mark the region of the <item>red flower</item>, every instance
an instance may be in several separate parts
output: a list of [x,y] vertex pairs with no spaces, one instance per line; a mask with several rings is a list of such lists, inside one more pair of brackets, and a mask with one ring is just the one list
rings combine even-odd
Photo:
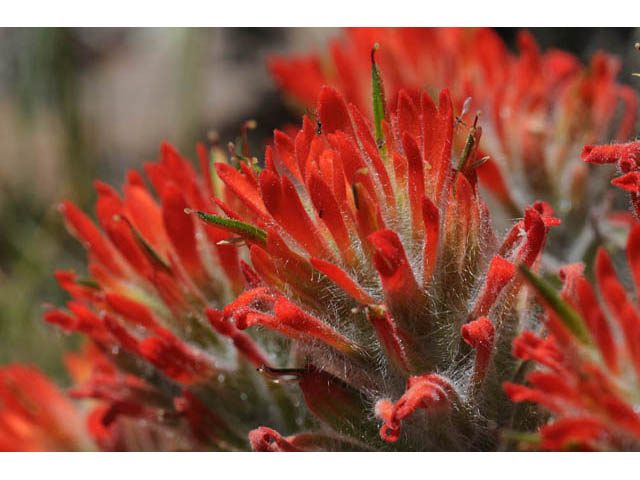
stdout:
[[421,376],[409,378],[406,391],[400,399],[394,404],[386,400],[380,400],[376,406],[376,414],[386,422],[381,429],[381,436],[390,443],[398,440],[401,428],[401,421],[413,413],[416,409],[421,408],[437,411],[441,409],[448,409],[451,405],[459,402],[458,396],[449,381],[435,374],[429,374]]
[[[527,331],[513,343],[513,352],[519,359],[536,361],[538,368],[527,375],[528,386],[511,383],[505,383],[505,391],[515,402],[530,401],[542,405],[552,413],[552,422],[540,429],[541,447],[545,449],[563,449],[570,448],[612,450],[636,450],[640,445],[640,417],[636,407],[640,376],[640,316],[637,305],[631,299],[616,274],[608,254],[602,247],[597,253],[595,271],[598,294],[584,276],[582,265],[571,265],[560,271],[564,283],[561,298],[537,279],[530,277],[547,306],[545,322],[550,334],[544,340]],[[627,256],[636,288],[640,288],[640,226],[635,226],[631,232],[627,246]]]
[[640,167],[638,164],[640,153],[640,142],[632,142],[624,144],[600,145],[596,146],[590,145],[585,146],[582,153],[582,158],[585,162],[599,164],[616,164],[622,175],[612,180],[611,184],[628,192],[630,196],[633,211],[636,217],[640,216]]
[[[523,322],[529,322],[531,301],[516,274],[516,264],[536,271],[550,227],[560,223],[547,203],[538,201],[524,209],[524,217],[498,242],[478,186],[482,131],[478,118],[469,126],[456,120],[450,92],[443,90],[436,105],[426,92],[399,91],[395,102],[387,105],[379,73],[373,64],[373,121],[334,89],[326,86],[319,93],[316,118],[304,117],[300,130],[292,137],[276,130],[262,169],[250,155],[246,139],[233,147],[230,160],[217,148],[198,150],[203,178],[171,146],[163,145],[159,162],[144,166],[159,202],[136,171],[129,174],[122,195],[98,181],[97,225],[67,201],[61,206],[68,227],[88,249],[90,279],[82,279],[69,272],[58,272],[57,279],[72,297],[65,310],[48,311],[45,318],[60,327],[87,335],[110,369],[97,366],[72,393],[101,401],[91,416],[91,431],[103,449],[126,449],[142,434],[144,448],[237,450],[250,447],[269,450],[316,449],[489,449],[497,446],[501,427],[529,425],[537,419],[514,420],[513,405],[505,399],[500,384],[515,375],[520,363],[511,353],[511,342]],[[142,421],[147,428],[135,429],[134,421]]]
[[[339,91],[365,115],[372,118],[370,53],[375,44],[381,45],[376,58],[385,81],[386,100],[383,105],[389,112],[405,101],[399,95],[404,89],[417,106],[422,88],[434,97],[443,87],[451,90],[455,110],[468,123],[476,111],[482,111],[485,129],[485,138],[478,158],[490,157],[478,170],[480,181],[517,215],[526,203],[541,198],[548,200],[555,209],[562,208],[569,226],[585,218],[586,167],[576,160],[581,146],[598,141],[608,141],[617,108],[623,105],[623,115],[617,126],[614,137],[618,141],[624,141],[631,135],[636,116],[637,97],[631,88],[616,83],[615,78],[620,68],[618,59],[599,52],[595,54],[587,68],[583,68],[573,55],[557,49],[542,53],[532,36],[523,30],[518,37],[519,55],[512,55],[497,34],[489,29],[418,28],[355,28],[346,30],[344,38],[332,41],[326,54],[288,58],[274,57],[269,62],[269,68],[283,92],[309,109],[324,85],[331,85]],[[459,130],[453,142],[463,144],[466,136]]]
[[[73,296],[67,311],[52,310],[44,318],[62,328],[87,334],[102,358],[72,392],[74,396],[100,400],[90,418],[90,429],[102,449],[125,449],[130,445],[132,422],[143,418],[148,426],[146,448],[192,448],[239,449],[248,443],[241,437],[259,422],[291,429],[284,420],[294,401],[272,378],[296,382],[309,412],[334,430],[327,438],[314,431],[293,436],[310,448],[384,448],[371,415],[376,409],[392,433],[382,430],[384,440],[398,440],[406,449],[410,437],[431,448],[470,448],[461,439],[476,429],[483,448],[497,441],[496,428],[509,419],[507,406],[491,426],[481,419],[497,406],[501,373],[494,362],[515,368],[507,343],[524,312],[513,303],[521,287],[513,265],[521,263],[535,269],[550,226],[558,224],[549,206],[537,201],[499,245],[491,228],[488,211],[478,194],[476,166],[482,129],[477,123],[468,129],[466,145],[455,145],[453,136],[464,127],[455,122],[451,100],[444,90],[437,107],[425,92],[415,101],[407,92],[399,92],[398,108],[383,110],[372,124],[330,87],[319,94],[317,126],[306,116],[295,138],[276,131],[274,147],[267,149],[263,171],[248,159],[245,149],[229,161],[214,147],[215,169],[210,171],[205,149],[198,149],[205,180],[200,179],[187,161],[165,144],[159,162],[145,167],[160,200],[158,204],[138,173],[130,172],[122,195],[98,181],[97,217],[102,230],[69,202],[62,207],[68,227],[88,247],[90,280],[81,279],[70,272],[58,272],[58,282]],[[447,417],[450,430],[436,434],[419,427],[421,420],[411,414],[422,406],[430,413],[434,404],[448,407],[436,411]],[[249,439],[256,448],[290,448],[295,442],[261,430]],[[401,387],[407,378],[438,380],[438,387],[415,387],[412,379],[404,396]],[[289,350],[279,337],[264,335],[256,342],[256,326],[272,330],[294,342]],[[273,409],[271,395],[277,395],[280,409]],[[384,398],[400,398],[395,407]],[[255,389],[256,380],[269,386]],[[258,367],[264,378],[251,371]]]
[[[470,147],[459,150],[452,145],[455,123],[448,93],[443,91],[437,108],[424,92],[417,105],[405,92],[400,92],[398,107],[379,119],[384,141],[376,143],[374,130],[354,105],[348,105],[334,89],[324,88],[319,95],[317,129],[307,117],[295,139],[277,131],[274,148],[267,151],[265,169],[258,175],[245,165],[240,173],[220,177],[244,204],[249,215],[232,217],[243,221],[232,226],[250,245],[252,263],[263,283],[246,292],[224,308],[223,317],[241,330],[260,324],[299,342],[299,355],[341,380],[365,399],[361,411],[349,424],[365,423],[367,405],[390,393],[396,396],[394,384],[406,378],[436,378],[451,396],[438,395],[435,387],[413,395],[413,382],[395,408],[386,399],[375,408],[394,433],[381,432],[386,440],[398,440],[401,425],[419,405],[457,401],[450,411],[456,428],[446,434],[455,437],[465,428],[481,428],[460,411],[479,407],[499,372],[493,370],[494,335],[504,338],[520,320],[518,310],[502,310],[501,302],[516,295],[521,283],[514,279],[516,262],[535,268],[550,225],[558,224],[547,204],[540,202],[526,209],[525,219],[512,228],[500,248],[495,243],[486,208],[478,196],[475,159],[482,129],[476,125],[468,133]],[[331,425],[336,415],[312,406],[322,395],[309,396],[297,371],[281,372],[299,382],[310,410]],[[458,367],[454,381],[431,373]],[[463,339],[476,349],[475,365],[469,358]],[[450,444],[433,443],[431,448],[447,448],[461,439],[449,438]],[[339,423],[332,426],[342,435],[354,434]],[[475,397],[467,404],[459,400],[457,391]],[[223,221],[200,212],[201,219],[219,224]],[[229,172],[227,165],[217,165],[218,172]],[[422,442],[434,442],[424,430]],[[270,433],[278,449],[285,446]],[[253,443],[267,449],[262,440]],[[467,378],[461,371],[475,372]],[[453,166],[457,156],[459,171]],[[474,287],[477,275],[482,280]]]
[[8,365],[0,369],[0,451],[51,451],[92,450],[94,446],[84,427],[82,414],[76,406],[44,375],[34,368],[20,365]]

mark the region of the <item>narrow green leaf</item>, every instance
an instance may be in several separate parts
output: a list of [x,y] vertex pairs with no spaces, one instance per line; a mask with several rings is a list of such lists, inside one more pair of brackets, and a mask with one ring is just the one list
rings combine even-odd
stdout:
[[267,234],[264,230],[249,224],[237,220],[225,218],[199,211],[193,211],[189,209],[185,209],[185,213],[189,214],[192,213],[196,213],[199,218],[206,222],[213,224],[237,234],[245,236],[248,236],[261,243],[266,243],[267,238]]
[[102,288],[101,287],[98,282],[94,279],[90,277],[80,277],[76,279],[76,284],[91,288],[100,290]]
[[376,141],[380,149],[384,142],[384,136],[382,128],[382,120],[386,117],[385,107],[385,103],[383,83],[375,61],[375,51],[379,48],[379,44],[376,43],[371,51],[372,75],[373,108],[374,114],[374,119],[376,134]]
[[581,317],[570,305],[565,302],[549,284],[534,274],[524,265],[520,265],[519,270],[531,285],[557,315],[563,323],[580,342],[587,345],[591,345],[593,343],[589,332]]
[[136,241],[149,256],[150,256],[153,263],[162,268],[168,272],[171,272],[171,268],[168,262],[163,259],[156,251],[144,238],[141,234],[131,223],[127,218],[119,215],[115,215],[113,220],[119,221],[121,220],[126,222],[130,229]]
[[458,172],[462,171],[466,165],[472,147],[475,142],[475,126],[470,131],[461,157],[460,162],[458,166]]
[[473,125],[469,132],[457,169],[456,169],[453,181],[453,194],[455,199],[456,191],[456,184],[458,176],[465,168],[472,149],[476,141],[476,137],[477,127],[478,115],[476,115]]

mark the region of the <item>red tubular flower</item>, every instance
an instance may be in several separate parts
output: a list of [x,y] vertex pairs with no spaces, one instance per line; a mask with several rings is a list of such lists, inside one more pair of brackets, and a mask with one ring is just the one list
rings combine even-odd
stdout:
[[[540,429],[541,447],[547,449],[637,449],[640,444],[640,417],[634,407],[640,383],[637,345],[640,332],[640,318],[637,312],[637,305],[629,299],[625,289],[619,281],[606,251],[600,248],[596,258],[596,280],[600,301],[582,272],[582,266],[570,266],[563,269],[561,276],[564,282],[561,298],[549,287],[534,277],[529,278],[547,306],[546,322],[551,334],[545,341],[526,331],[514,344],[514,355],[524,360],[531,359],[541,368],[528,374],[527,379],[531,388],[506,382],[505,391],[514,402],[531,401],[544,406],[552,412],[552,423]],[[639,246],[640,226],[634,226],[627,245],[628,258],[634,259]]]
[[326,276],[351,296],[359,303],[365,305],[374,304],[375,300],[364,291],[360,285],[359,285],[341,269],[335,265],[316,258],[311,258],[310,261],[314,268]]
[[197,355],[184,346],[182,342],[170,333],[165,331],[161,335],[148,337],[137,345],[137,350],[142,357],[146,359],[169,377],[177,381],[187,384],[204,380],[212,376],[215,372],[214,368],[211,364],[207,357]]
[[493,347],[495,330],[493,325],[487,317],[480,317],[480,318],[463,326],[461,331],[464,341],[476,349],[476,353],[473,377],[473,381],[477,383],[482,382],[487,372]]
[[384,306],[371,306],[367,308],[367,317],[374,329],[382,347],[390,362],[400,371],[410,372],[420,367],[410,363],[420,356],[416,350],[416,346],[410,335],[399,327]]
[[[65,362],[76,385],[68,392],[72,398],[81,400],[92,399],[91,404],[83,404],[91,408],[86,418],[86,428],[100,450],[111,451],[147,450],[152,451],[196,450],[214,448],[229,449],[229,442],[235,445],[242,444],[225,423],[204,407],[188,391],[183,391],[181,396],[173,397],[180,392],[171,389],[167,383],[158,382],[157,377],[148,382],[137,376],[126,374],[114,365],[95,343],[87,343],[82,352],[66,355]],[[196,418],[201,431],[192,424]],[[202,429],[207,431],[209,435],[202,435]]]
[[254,430],[249,433],[249,440],[254,451],[259,452],[297,452],[301,451],[299,448],[295,447],[293,443],[294,439],[286,439],[277,432],[267,427],[261,427],[255,430]]
[[259,324],[278,331],[292,338],[304,341],[306,339],[317,339],[331,346],[344,353],[351,354],[358,354],[362,348],[338,333],[324,323],[301,310],[283,297],[279,297],[274,304],[274,314],[270,315],[251,309],[241,309],[233,313],[236,324],[239,329],[243,330],[253,325]]
[[584,147],[581,155],[583,160],[589,163],[600,164],[615,163],[624,172],[629,172],[637,167],[637,159],[640,152],[640,142],[632,142],[625,144],[601,145],[598,146],[588,145]]
[[374,265],[380,276],[387,304],[392,306],[402,302],[416,302],[420,297],[421,290],[415,278],[402,244],[397,234],[391,230],[381,230],[367,237],[374,250]]
[[457,402],[457,395],[454,389],[447,380],[435,374],[429,374],[421,376],[409,378],[406,393],[394,404],[386,400],[379,401],[376,406],[376,414],[383,419],[385,423],[382,427],[380,432],[383,439],[390,442],[394,442],[398,440],[401,428],[401,421],[420,408],[434,410],[439,410],[447,408],[453,403]]
[[106,303],[115,313],[120,315],[137,325],[141,326],[151,332],[156,331],[160,328],[157,321],[154,317],[149,308],[126,297],[116,294],[107,293],[105,296]]
[[633,212],[636,217],[640,217],[640,167],[637,162],[640,158],[640,142],[631,142],[626,144],[600,145],[596,146],[590,145],[585,146],[582,153],[582,159],[588,163],[603,164],[612,163],[616,165],[623,175],[612,180],[613,185],[625,191],[629,192]]
[[[596,278],[600,293],[605,304],[608,310],[617,320],[624,336],[630,360],[635,367],[636,374],[640,379],[640,345],[638,341],[640,340],[640,318],[635,307],[628,298],[624,288],[618,279],[610,259],[605,250],[601,248],[598,251],[596,259]],[[635,229],[637,236],[637,229]]]
[[228,337],[232,340],[234,347],[241,353],[254,365],[258,367],[269,365],[266,354],[262,352],[259,346],[247,335],[239,331],[229,318],[225,318],[223,312],[221,312],[210,308],[206,310],[207,317],[214,329],[221,335]]
[[423,259],[423,284],[428,283],[432,277],[437,262],[438,242],[440,226],[440,214],[438,209],[430,199],[424,196],[422,208],[425,233]]
[[472,318],[487,314],[492,305],[503,289],[514,276],[515,272],[515,266],[497,254],[492,259],[487,272],[487,279],[479,296],[475,307],[471,314]]

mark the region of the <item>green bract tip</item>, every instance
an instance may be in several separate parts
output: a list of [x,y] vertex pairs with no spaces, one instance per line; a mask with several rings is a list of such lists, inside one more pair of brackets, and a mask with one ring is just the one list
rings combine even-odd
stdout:
[[592,345],[592,341],[591,336],[579,314],[568,304],[564,301],[550,285],[530,271],[526,266],[520,264],[519,270],[531,285],[547,304],[558,316],[562,322],[573,335],[582,343],[586,345]]
[[252,239],[261,243],[266,243],[267,238],[267,234],[264,230],[249,224],[237,220],[225,218],[199,211],[195,211],[199,218],[205,221],[216,225],[222,228],[242,236],[249,237]]

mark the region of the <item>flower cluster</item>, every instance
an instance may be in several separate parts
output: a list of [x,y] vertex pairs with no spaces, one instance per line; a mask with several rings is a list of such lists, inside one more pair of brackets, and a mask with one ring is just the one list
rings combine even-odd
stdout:
[[[367,433],[373,412],[385,422],[379,435],[389,442],[399,441],[403,423],[409,423],[402,448],[489,448],[497,443],[497,430],[508,421],[510,409],[504,404],[499,385],[516,369],[509,345],[525,314],[515,302],[522,282],[515,278],[515,265],[522,263],[534,269],[550,226],[558,223],[547,204],[540,202],[526,209],[525,217],[498,243],[492,230],[487,208],[478,196],[475,166],[481,128],[475,125],[468,130],[468,142],[461,151],[452,146],[455,125],[452,102],[447,91],[441,93],[438,107],[425,92],[417,105],[406,92],[400,92],[398,109],[376,119],[385,142],[376,142],[374,130],[354,105],[349,106],[335,90],[325,87],[319,95],[316,126],[306,117],[295,139],[276,131],[273,149],[267,148],[265,169],[258,176],[248,167],[241,172],[225,168],[223,179],[253,213],[253,218],[239,218],[261,232],[243,235],[250,245],[251,260],[262,283],[225,308],[224,315],[240,329],[260,325],[299,341],[295,351],[301,369],[265,368],[271,376],[293,377],[299,382],[309,409],[341,434],[376,445]],[[264,440],[276,438],[271,430],[262,430],[254,445],[272,444]],[[334,395],[353,407],[336,414]],[[320,374],[328,391],[314,391]],[[417,409],[425,409],[424,415],[412,415]]]
[[[89,255],[89,278],[81,278],[69,271],[56,272],[57,281],[72,297],[65,310],[52,310],[45,314],[45,320],[66,330],[84,333],[94,345],[85,359],[89,371],[84,380],[72,393],[76,397],[100,400],[91,415],[93,431],[103,449],[239,449],[247,444],[243,422],[253,422],[258,410],[260,419],[282,425],[281,410],[292,412],[294,402],[277,386],[266,386],[254,369],[268,363],[264,352],[252,339],[222,317],[220,310],[258,277],[242,259],[229,231],[198,221],[184,211],[188,208],[212,211],[218,208],[212,199],[224,206],[225,193],[217,175],[210,172],[208,154],[202,145],[199,151],[204,178],[199,178],[189,162],[168,145],[163,145],[159,162],[146,165],[145,169],[162,203],[155,200],[141,175],[134,171],[129,172],[123,196],[106,184],[96,182],[97,195],[96,214],[102,230],[70,202],[61,203],[61,209],[69,229],[86,247]],[[130,422],[143,420],[145,425],[144,441],[131,433]],[[222,162],[217,168],[221,172],[234,168]],[[280,348],[278,341],[265,343],[275,350]]]
[[[543,250],[549,235],[561,225],[553,209],[571,217],[585,194],[586,164],[573,161],[583,144],[602,140],[610,133],[619,100],[625,107],[618,126],[619,139],[629,136],[635,116],[635,95],[615,82],[616,61],[599,53],[585,71],[573,57],[558,51],[541,54],[529,34],[520,36],[520,56],[511,56],[492,30],[349,30],[348,42],[331,45],[333,67],[324,67],[316,57],[273,61],[270,67],[287,92],[310,109],[298,129],[276,130],[262,162],[251,156],[245,123],[239,140],[226,155],[217,145],[198,146],[199,172],[169,144],[162,145],[159,161],[143,166],[151,188],[141,173],[130,171],[121,192],[97,181],[96,222],[68,201],[59,206],[67,226],[88,251],[88,276],[60,270],[54,276],[71,297],[65,308],[48,310],[45,321],[87,337],[84,349],[65,358],[75,385],[68,392],[80,405],[75,405],[36,372],[16,366],[0,370],[0,448],[6,449],[14,436],[20,449],[317,451],[322,450],[491,450],[515,447],[524,432],[539,431],[526,439],[544,449],[640,449],[640,417],[636,411],[640,365],[640,318],[603,249],[594,263],[599,296],[586,278],[583,264],[568,265],[558,271],[564,286],[559,295],[543,278],[555,273],[542,267]],[[634,144],[584,148],[583,158],[593,163],[617,163],[625,175],[615,183],[639,195]],[[519,217],[501,235],[496,231],[479,187],[482,182]],[[626,251],[636,285],[640,288],[640,227],[632,229]],[[470,106],[486,113],[472,116]]]
[[[286,95],[305,108],[311,106],[323,85],[332,85],[340,91],[366,115],[373,116],[369,103],[371,66],[367,58],[374,43],[381,46],[375,56],[385,80],[387,108],[396,108],[399,90],[406,89],[416,98],[423,88],[433,96],[442,88],[450,88],[459,120],[471,122],[476,111],[482,112],[484,135],[479,157],[485,161],[478,169],[480,181],[506,208],[509,215],[518,217],[525,205],[544,198],[563,218],[564,227],[560,249],[571,252],[577,229],[592,228],[584,222],[589,209],[605,187],[598,177],[589,176],[587,166],[578,158],[583,145],[611,140],[624,141],[632,134],[637,112],[637,97],[630,87],[618,84],[615,79],[620,67],[619,59],[601,52],[596,53],[586,68],[571,54],[557,49],[542,53],[532,36],[526,31],[520,32],[517,41],[519,53],[514,56],[492,29],[391,28],[371,29],[356,28],[345,31],[345,38],[332,42],[327,55],[309,55],[291,58],[273,58],[269,65],[271,72]],[[455,141],[462,143],[466,140],[461,133]]]
[[[598,294],[584,276],[584,264],[569,265],[560,270],[563,287],[559,295],[538,279],[530,276],[546,307],[545,324],[548,334],[544,339],[531,332],[525,332],[513,342],[513,354],[522,360],[535,362],[539,367],[527,375],[528,386],[505,382],[504,389],[514,402],[530,401],[539,404],[553,413],[553,421],[542,427],[537,440],[543,449],[624,450],[637,450],[640,446],[640,416],[637,408],[640,389],[640,317],[636,303],[629,296],[616,274],[609,254],[601,247],[596,254],[595,271]],[[626,252],[636,291],[640,291],[640,226],[636,225],[629,235]]]
[[[156,202],[139,173],[129,173],[123,195],[97,181],[96,213],[101,229],[68,201],[60,205],[68,227],[89,250],[89,278],[81,278],[70,272],[56,272],[56,278],[72,297],[65,310],[48,311],[46,321],[89,336],[92,344],[80,361],[87,372],[71,392],[74,397],[98,400],[89,420],[95,440],[102,449],[243,449],[248,437],[254,448],[301,448],[381,448],[400,439],[403,449],[493,448],[499,440],[499,429],[510,420],[510,409],[499,386],[517,369],[509,347],[528,309],[518,294],[523,283],[515,277],[517,263],[535,269],[550,226],[560,223],[543,201],[526,208],[525,217],[499,242],[491,227],[488,210],[479,196],[475,168],[482,128],[476,124],[467,129],[468,141],[461,150],[452,145],[456,124],[450,95],[444,90],[437,106],[425,92],[417,106],[408,94],[401,91],[398,109],[378,118],[385,144],[378,147],[373,126],[331,87],[319,94],[316,123],[306,117],[295,139],[278,130],[266,152],[264,170],[240,153],[228,160],[220,150],[199,148],[203,179],[171,146],[163,145],[159,162],[144,167],[161,202]],[[285,442],[271,427],[297,434]],[[301,398],[309,413],[286,418],[301,407]],[[447,427],[425,428],[426,423],[443,421]],[[130,425],[144,420],[143,434]],[[248,435],[250,425],[264,426]]]

